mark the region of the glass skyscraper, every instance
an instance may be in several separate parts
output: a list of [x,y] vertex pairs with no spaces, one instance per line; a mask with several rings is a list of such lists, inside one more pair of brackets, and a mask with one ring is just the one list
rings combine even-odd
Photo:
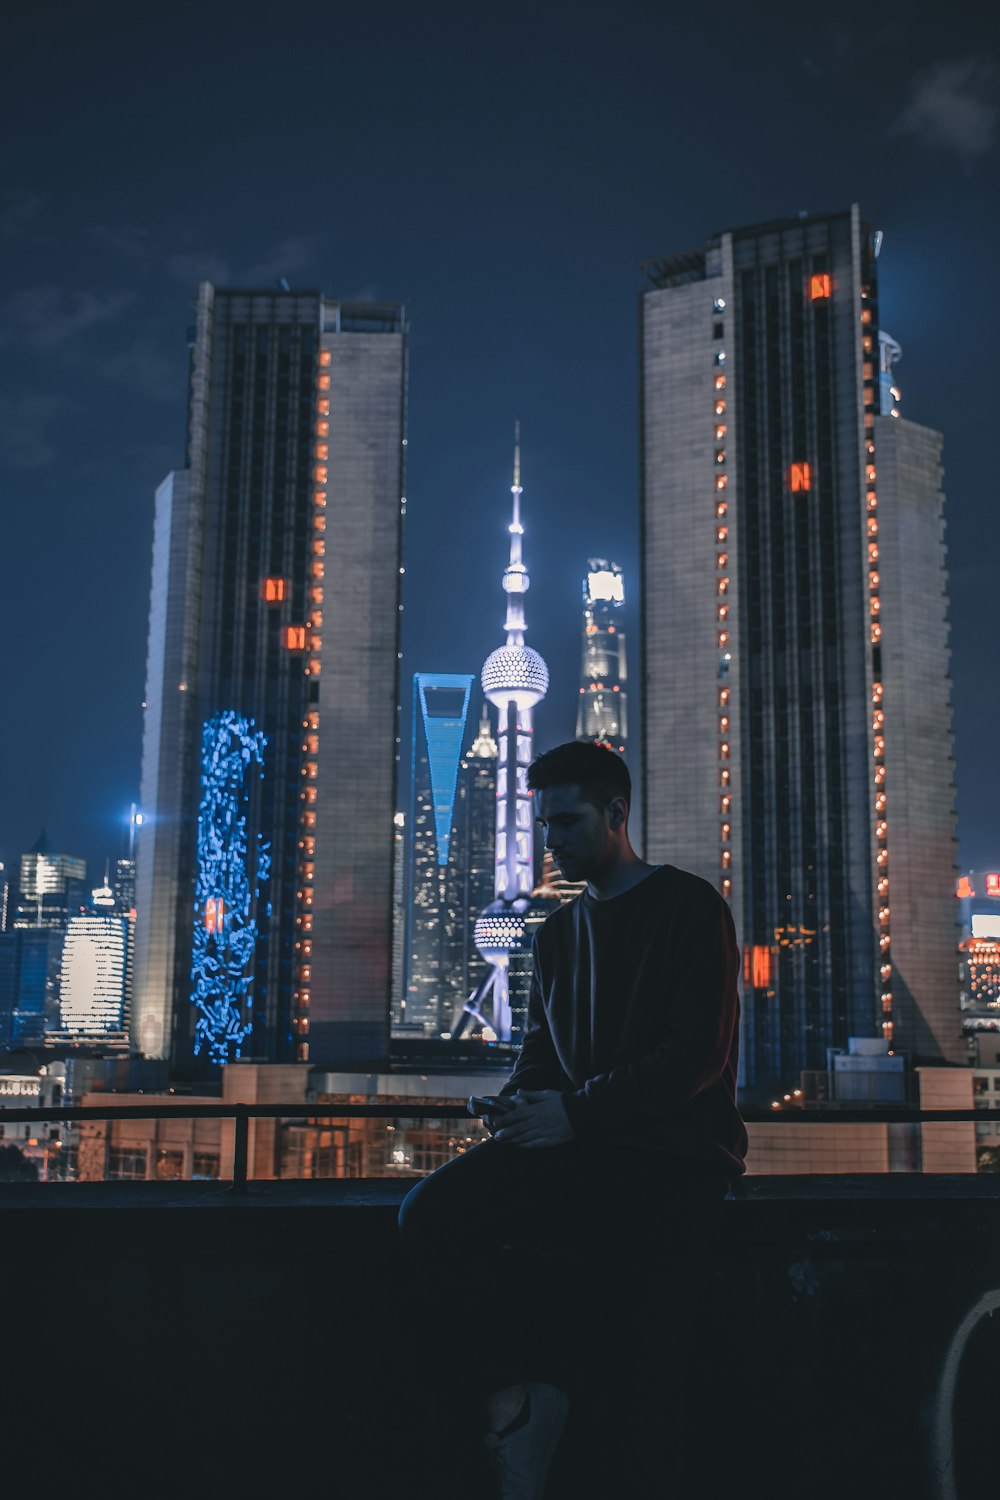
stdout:
[[580,699],[577,720],[576,737],[624,754],[627,744],[627,664],[623,624],[624,588],[622,570],[618,564],[601,559],[591,558],[583,582],[583,628],[581,658]]
[[402,306],[340,303],[313,291],[223,290],[201,285],[192,340],[186,466],[168,476],[157,492],[143,745],[142,822],[137,842],[134,1046],[145,1057],[171,1059],[174,1073],[189,1077],[237,1056],[349,1066],[377,1065],[387,1057],[392,930],[392,835],[397,762],[402,519],[404,515],[406,324]]
[[750,1097],[769,1098],[853,1037],[877,1037],[915,1061],[960,1060],[953,902],[955,837],[939,435],[899,417],[898,386],[881,382],[893,403],[883,415],[879,379],[899,348],[879,336],[877,259],[881,243],[854,209],[723,232],[698,249],[647,263],[642,301],[643,759],[644,855],[676,863],[710,879],[732,904],[744,953],[743,1083]]

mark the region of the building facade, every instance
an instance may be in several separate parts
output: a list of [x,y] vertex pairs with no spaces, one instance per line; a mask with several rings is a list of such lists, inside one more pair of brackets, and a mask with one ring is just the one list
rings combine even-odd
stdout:
[[620,565],[601,559],[590,559],[583,583],[583,627],[581,657],[580,696],[576,732],[577,740],[588,741],[624,754],[628,745],[626,633],[623,628],[624,584]]
[[407,979],[398,1025],[432,1038],[449,1032],[453,1013],[465,999],[466,915],[462,902],[461,852],[453,843],[460,763],[468,729],[469,710],[475,678],[471,675],[416,673],[413,680],[411,737],[411,799],[409,823]]
[[898,417],[898,404],[883,415],[879,387],[892,340],[879,347],[877,256],[881,242],[853,209],[720,233],[699,250],[648,263],[642,300],[643,805],[646,858],[675,862],[711,880],[732,905],[744,954],[743,1086],[752,1099],[791,1085],[802,1069],[823,1068],[827,1048],[874,1035],[922,1063],[961,1059],[956,985],[946,970],[957,934],[941,894],[951,887],[955,845],[939,438]]
[[272,1061],[377,1062],[387,1053],[392,931],[392,834],[397,764],[406,358],[406,318],[401,306],[340,303],[313,292],[223,290],[201,286],[191,354],[187,463],[157,491],[143,744],[142,823],[137,839],[134,1049],[145,1057],[169,1059],[176,1075],[193,1077],[239,1056]]

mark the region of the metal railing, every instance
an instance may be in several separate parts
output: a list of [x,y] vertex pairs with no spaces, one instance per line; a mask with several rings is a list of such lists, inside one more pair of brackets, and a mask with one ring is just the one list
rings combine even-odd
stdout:
[[[231,1190],[239,1194],[247,1191],[251,1120],[324,1121],[359,1119],[474,1121],[462,1104],[431,1105],[412,1100],[358,1104],[332,1102],[267,1104],[248,1103],[186,1104],[179,1100],[173,1105],[61,1106],[0,1108],[0,1125],[13,1124],[107,1122],[134,1120],[233,1120],[234,1128],[232,1171]],[[745,1109],[740,1113],[747,1124],[776,1124],[788,1126],[815,1124],[857,1125],[872,1124],[921,1125],[964,1123],[979,1125],[994,1119],[1000,1135],[1000,1107],[957,1108],[875,1107],[848,1104],[833,1108]]]

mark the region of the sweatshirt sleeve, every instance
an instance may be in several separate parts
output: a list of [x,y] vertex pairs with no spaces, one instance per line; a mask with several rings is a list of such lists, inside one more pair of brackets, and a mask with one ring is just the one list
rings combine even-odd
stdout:
[[728,1064],[738,1017],[737,987],[739,956],[732,916],[726,903],[710,887],[704,897],[700,892],[676,913],[661,949],[664,973],[662,990],[651,990],[645,1005],[659,1013],[645,1019],[651,1040],[643,1050],[605,1074],[587,1079],[583,1086],[565,1097],[567,1113],[578,1137],[595,1139],[610,1136],[645,1120],[664,1120],[718,1081]]
[[532,953],[533,965],[527,1017],[521,1048],[513,1071],[500,1092],[501,1096],[514,1093],[518,1090],[566,1089],[568,1081],[557,1056],[543,1004],[538,942],[536,937]]

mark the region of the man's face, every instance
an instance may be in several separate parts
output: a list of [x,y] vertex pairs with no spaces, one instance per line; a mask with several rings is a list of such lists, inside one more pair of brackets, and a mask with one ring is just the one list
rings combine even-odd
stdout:
[[610,821],[617,807],[616,801],[603,810],[584,799],[578,786],[570,785],[543,789],[537,795],[537,817],[545,831],[545,842],[563,875],[569,880],[589,880],[598,875],[613,855],[615,840]]

